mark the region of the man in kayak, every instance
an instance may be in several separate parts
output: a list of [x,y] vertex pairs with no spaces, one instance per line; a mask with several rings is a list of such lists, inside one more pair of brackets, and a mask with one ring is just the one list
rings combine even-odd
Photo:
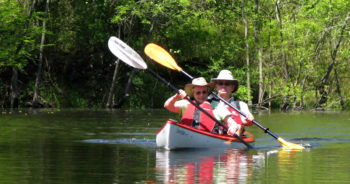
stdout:
[[[239,129],[240,125],[234,121],[231,117],[231,112],[222,104],[217,105],[213,111],[213,109],[210,103],[207,99],[209,94],[214,88],[214,83],[207,83],[203,77],[192,79],[192,83],[185,85],[185,91],[181,90],[176,94],[165,101],[164,107],[168,110],[180,114],[181,118],[181,123],[204,131],[213,132],[216,122],[202,112],[189,102],[184,99],[187,94],[196,103],[214,117],[218,120],[227,124],[228,128],[228,134],[232,135],[236,132],[239,136],[241,131]],[[182,98],[182,100],[178,99]]]
[[232,94],[236,92],[239,86],[239,84],[238,80],[234,79],[232,73],[228,70],[221,70],[217,78],[213,78],[212,77],[211,82],[215,84],[215,88],[217,91],[218,95],[231,104],[231,105],[247,115],[247,117],[241,116],[237,111],[220,101],[214,97],[211,98],[211,103],[213,107],[218,106],[216,105],[222,104],[230,111],[232,115],[231,116],[233,120],[239,124],[239,128],[240,133],[236,133],[239,135],[242,133],[244,126],[251,126],[254,119],[254,117],[250,112],[248,106],[245,102],[241,101],[235,100]]

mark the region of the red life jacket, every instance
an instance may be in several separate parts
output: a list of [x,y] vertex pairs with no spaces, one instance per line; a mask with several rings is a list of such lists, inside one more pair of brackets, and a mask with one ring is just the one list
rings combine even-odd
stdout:
[[[228,106],[227,107],[227,108],[231,114],[231,117],[236,123],[241,125],[244,126],[243,120],[242,122],[239,112],[238,114],[238,111],[237,111],[232,108]],[[216,107],[220,102],[216,100],[214,100],[210,103],[212,103],[212,107],[215,108],[216,108]],[[226,126],[228,127],[227,123],[225,123],[225,127]]]
[[241,119],[240,115],[237,111],[230,107],[228,105],[227,108],[231,113],[231,116],[232,118],[236,123],[241,125],[244,126],[244,124],[242,120]]
[[[213,129],[216,123],[216,122],[202,112],[200,112],[199,121],[200,122],[199,126],[199,130],[203,130],[208,132],[212,132]],[[192,127],[192,122],[193,124],[195,110],[197,109],[193,104],[189,104],[184,113],[181,119],[181,123],[189,126]],[[211,115],[214,117],[213,110],[209,102],[207,101],[206,101],[199,105],[199,106],[205,110]]]

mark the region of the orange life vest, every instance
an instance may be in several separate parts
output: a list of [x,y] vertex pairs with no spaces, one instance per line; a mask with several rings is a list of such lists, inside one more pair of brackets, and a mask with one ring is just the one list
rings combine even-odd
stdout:
[[[216,123],[215,121],[202,112],[198,112],[199,110],[193,104],[189,104],[184,113],[181,119],[181,123],[187,125],[191,127],[195,127],[199,129],[199,130],[203,130],[211,133]],[[206,101],[199,105],[199,106],[205,110],[211,115],[214,117],[213,111],[212,107],[208,101]],[[196,127],[194,123],[199,122],[199,127]],[[195,115],[197,112],[199,115],[200,116]]]

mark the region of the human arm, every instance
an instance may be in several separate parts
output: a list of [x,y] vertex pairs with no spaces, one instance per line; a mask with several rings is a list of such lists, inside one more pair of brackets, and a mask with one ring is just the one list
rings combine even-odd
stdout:
[[239,104],[240,102],[240,107],[242,112],[246,115],[246,117],[242,116],[241,115],[242,122],[243,120],[244,125],[248,126],[252,126],[253,124],[254,117],[249,110],[249,109],[248,105],[244,102],[240,101]]
[[214,114],[216,118],[220,121],[225,123],[226,126],[227,124],[228,130],[227,129],[228,135],[234,135],[234,133],[235,133],[240,136],[243,129],[243,126],[234,121],[231,116],[231,112],[229,111],[223,102],[220,102],[213,111]]
[[164,108],[165,108],[170,111],[176,113],[180,113],[181,108],[182,107],[177,104],[176,103],[178,99],[182,98],[182,99],[186,97],[186,95],[185,91],[184,91],[180,89],[179,92],[180,93],[177,93],[169,98],[168,98],[164,104]]

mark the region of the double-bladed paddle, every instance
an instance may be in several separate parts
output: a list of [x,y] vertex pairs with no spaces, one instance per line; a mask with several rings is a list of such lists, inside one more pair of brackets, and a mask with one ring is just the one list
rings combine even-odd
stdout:
[[[149,57],[154,61],[170,69],[178,71],[182,73],[192,80],[193,78],[192,76],[187,73],[179,66],[178,65],[175,60],[171,55],[170,53],[160,46],[156,44],[152,43],[148,43],[150,44],[147,44],[144,50],[145,54]],[[298,149],[300,150],[305,148],[301,145],[285,141],[285,140],[272,133],[269,129],[264,127],[260,124],[257,121],[253,120],[253,124],[254,124],[276,139],[281,143],[284,148],[291,149]],[[229,106],[234,109],[243,116],[246,117],[248,116],[236,108],[231,104],[218,95],[216,93],[212,92],[213,95],[218,98],[222,101]]]
[[[173,90],[179,93],[179,90],[174,86],[167,81],[152,70],[147,67],[147,65],[139,54],[130,47],[125,43],[116,37],[112,36],[109,40],[108,42],[108,46],[111,52],[117,57],[124,62],[130,66],[134,68],[147,70],[149,72],[155,77],[159,80],[166,84],[168,86]],[[205,110],[190,99],[190,97],[186,96],[185,100],[187,100],[210,118],[212,119],[221,126],[222,126],[227,130],[229,129],[228,128]],[[249,148],[253,148],[250,144],[245,141],[239,136],[235,133],[234,136]]]

